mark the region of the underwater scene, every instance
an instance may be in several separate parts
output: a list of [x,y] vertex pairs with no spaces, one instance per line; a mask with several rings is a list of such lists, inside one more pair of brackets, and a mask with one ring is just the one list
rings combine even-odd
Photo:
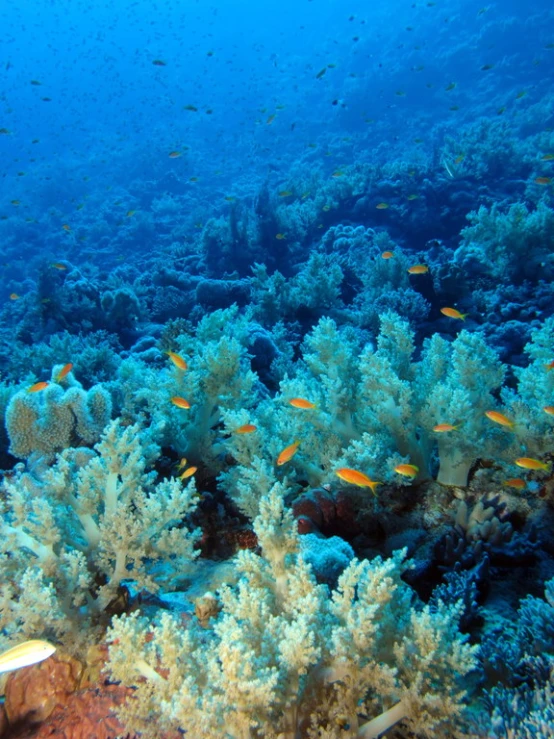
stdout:
[[554,6],[543,0],[82,0],[1,0],[0,10],[0,652],[0,738],[130,739],[554,739]]

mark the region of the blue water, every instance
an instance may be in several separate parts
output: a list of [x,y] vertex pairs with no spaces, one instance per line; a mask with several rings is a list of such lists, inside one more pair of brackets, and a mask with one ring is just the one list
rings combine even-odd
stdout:
[[[3,414],[11,396],[38,381],[53,381],[52,366],[70,362],[85,392],[98,382],[113,396],[113,415],[148,424],[155,412],[125,398],[127,376],[120,364],[136,360],[136,376],[165,367],[168,348],[184,352],[194,367],[192,336],[202,318],[237,304],[238,312],[226,314],[225,322],[249,321],[243,360],[257,373],[259,397],[272,399],[286,388],[285,376],[302,371],[303,342],[323,316],[354,332],[353,353],[376,343],[380,315],[391,309],[411,324],[418,361],[425,341],[438,334],[451,343],[463,329],[479,335],[504,364],[504,388],[491,389],[490,400],[510,417],[523,410],[506,400],[511,390],[523,392],[520,372],[536,361],[536,431],[531,420],[516,441],[520,455],[547,465],[546,471],[506,467],[509,452],[475,454],[469,476],[469,504],[505,491],[502,475],[478,484],[479,470],[496,469],[505,477],[527,476],[523,504],[515,493],[489,505],[519,536],[517,547],[487,542],[485,563],[477,557],[455,563],[432,548],[447,535],[445,517],[426,525],[424,542],[411,552],[421,568],[413,590],[426,602],[439,584],[444,586],[446,571],[471,572],[478,594],[465,583],[469,614],[464,630],[475,644],[487,645],[480,666],[465,680],[472,712],[484,704],[498,711],[480,737],[554,737],[551,710],[542,706],[542,721],[508,734],[530,712],[530,691],[520,717],[514,707],[505,708],[520,689],[551,690],[554,650],[550,609],[542,653],[522,656],[515,666],[499,653],[499,671],[491,671],[495,581],[506,581],[508,616],[515,624],[525,595],[543,598],[544,584],[554,573],[552,538],[553,483],[548,464],[554,459],[554,10],[547,0],[3,0],[0,5],[0,394]],[[227,507],[226,490],[218,487],[217,475],[236,465],[229,448],[221,452],[222,417],[208,430],[211,453],[191,460],[200,469],[199,486]],[[15,454],[13,427],[0,433],[0,461],[7,474],[23,458],[31,471],[52,463],[63,446],[37,446],[32,454]],[[339,532],[361,557],[393,550],[382,542],[356,548],[359,525],[320,531],[325,537]],[[188,450],[166,434],[156,470],[162,479]],[[279,272],[271,299],[252,278],[262,263],[270,275]],[[294,497],[309,493],[310,473],[298,461]],[[415,527],[406,510],[395,510],[394,533]],[[431,449],[425,484],[437,477],[440,459]],[[540,353],[524,350],[535,332],[544,329]],[[541,669],[520,666],[528,657],[541,658]],[[323,255],[323,266],[308,272],[313,255]],[[415,265],[425,265],[421,275],[406,272]],[[93,445],[74,436],[71,446]],[[503,726],[498,713],[513,711]]]

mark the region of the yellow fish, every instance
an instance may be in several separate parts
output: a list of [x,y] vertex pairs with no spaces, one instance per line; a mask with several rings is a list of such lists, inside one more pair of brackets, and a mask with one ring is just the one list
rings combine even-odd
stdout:
[[408,477],[412,478],[412,479],[416,477],[419,471],[419,469],[416,465],[403,463],[395,466],[394,471],[398,474]]
[[186,360],[178,354],[172,351],[168,351],[164,353],[166,353],[176,367],[181,370],[186,371],[188,367]]
[[545,463],[533,458],[522,457],[515,460],[515,464],[520,467],[525,469],[532,470],[537,470],[550,471],[551,463]]
[[171,399],[172,404],[181,409],[190,409],[190,404],[185,398],[178,396],[172,396]]
[[276,465],[280,466],[284,464],[290,460],[296,453],[300,444],[300,441],[295,441],[295,442],[286,447],[279,455],[276,461]]
[[462,314],[461,312],[454,308],[449,307],[445,307],[440,309],[441,313],[446,316],[454,319],[465,320],[467,313]]
[[509,428],[513,428],[515,424],[508,418],[503,414],[499,412],[492,410],[494,411],[486,411],[485,414],[487,418],[494,422]]
[[377,481],[373,481],[365,474],[357,470],[349,468],[340,468],[335,470],[335,474],[341,479],[346,482],[360,487],[369,487],[374,495],[376,495],[375,488],[382,483]]
[[303,398],[292,398],[289,402],[290,405],[296,408],[303,409],[312,409],[316,407],[315,403],[312,402]]
[[48,658],[56,651],[56,647],[46,641],[37,639],[26,641],[5,651],[0,654],[0,673],[11,671],[38,663]]

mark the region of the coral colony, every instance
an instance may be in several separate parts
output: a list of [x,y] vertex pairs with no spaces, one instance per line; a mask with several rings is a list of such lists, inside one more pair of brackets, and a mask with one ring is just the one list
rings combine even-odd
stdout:
[[545,1],[531,9],[453,0],[406,3],[327,2],[235,3],[120,3],[126,30],[121,37],[119,8],[39,1],[32,15],[23,7],[0,8],[8,45],[0,53],[0,408],[0,686],[0,737],[95,736],[101,739],[515,739],[554,739],[554,13]]

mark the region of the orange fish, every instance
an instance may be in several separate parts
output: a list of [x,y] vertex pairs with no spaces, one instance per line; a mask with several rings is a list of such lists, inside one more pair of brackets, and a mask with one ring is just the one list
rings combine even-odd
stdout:
[[180,479],[183,480],[187,479],[194,475],[198,468],[196,466],[192,466],[187,469],[180,475]]
[[166,353],[177,368],[181,370],[186,371],[188,368],[187,361],[178,354],[172,351],[168,351],[164,353]]
[[296,454],[300,444],[300,441],[295,441],[295,442],[286,447],[279,455],[276,461],[276,465],[280,466],[291,460],[290,459]]
[[234,430],[234,433],[241,434],[247,434],[255,432],[257,429],[256,425],[250,424],[245,424],[241,426]]
[[288,190],[283,190],[278,193],[279,197],[285,198],[293,195],[292,191]]
[[63,271],[67,269],[67,266],[64,264],[60,262],[56,262],[51,264],[52,267],[58,270]]
[[550,153],[543,155],[542,158],[543,161],[553,161],[554,159],[554,154]]
[[303,409],[312,409],[316,407],[315,403],[312,402],[303,398],[292,398],[289,402],[290,405],[296,408]]
[[126,212],[126,217],[132,217],[136,212],[136,210],[130,210]]
[[389,204],[384,202],[381,202],[376,205],[376,209],[382,210],[387,209],[389,208]]
[[520,467],[525,469],[532,470],[538,470],[549,471],[550,467],[550,463],[545,463],[533,458],[522,457],[515,460],[515,464]]
[[49,382],[45,381],[39,381],[34,384],[28,388],[27,387],[27,392],[30,393],[35,393],[44,390],[49,384]]
[[544,365],[548,372],[549,371],[553,369],[554,369],[554,360],[553,360],[548,363]]
[[272,123],[275,119],[275,114],[272,114],[267,118],[266,123],[267,125],[271,125]]
[[63,224],[62,227],[65,231],[69,232],[71,231],[71,227],[67,224]]
[[381,254],[381,258],[385,260],[387,260],[393,257],[394,256],[394,252],[390,251],[385,251]]
[[543,407],[543,411],[550,415],[554,415],[554,406],[549,406],[551,405]]
[[394,471],[399,474],[414,479],[417,475],[420,469],[416,465],[403,463],[395,466]]
[[286,239],[286,234],[282,233],[277,233],[275,238],[278,240],[282,240]]
[[183,409],[190,409],[190,403],[184,398],[180,396],[174,396],[172,397],[171,398],[171,402],[177,407]]
[[535,178],[534,182],[537,184],[542,185],[547,185],[551,183],[552,182],[552,178],[543,176],[538,176],[540,177]]
[[428,273],[429,269],[428,265],[422,264],[416,264],[411,267],[407,270],[409,274],[415,275],[419,275],[423,274]]
[[503,484],[506,486],[511,487],[522,490],[526,487],[526,482],[520,478],[511,478],[504,481]]
[[491,411],[486,411],[485,414],[490,420],[501,425],[505,426],[509,428],[513,428],[515,424],[503,414],[499,412],[493,410]]
[[341,170],[336,170],[331,176],[334,178],[338,178],[343,176],[344,174],[345,173]]
[[61,370],[56,374],[55,379],[56,382],[59,382],[67,376],[71,371],[73,367],[73,363],[68,363],[63,366]]
[[465,313],[463,315],[461,312],[454,308],[449,307],[445,307],[440,309],[441,313],[446,316],[454,319],[465,320],[465,317],[469,314]]
[[181,152],[177,151],[171,151],[168,156],[173,159],[179,158],[181,156]]
[[382,483],[376,481],[372,481],[367,475],[354,469],[348,468],[340,468],[335,470],[335,474],[342,480],[348,483],[361,487],[369,487],[374,495],[376,495],[375,488]]
[[14,292],[12,292],[9,296],[10,300],[15,301],[19,299],[20,299],[21,296],[18,294]]
[[179,470],[185,468],[187,464],[187,459],[183,457],[180,461],[177,466]]
[[433,431],[437,433],[441,433],[448,432],[455,430],[457,430],[459,426],[458,425],[454,425],[447,423],[442,423],[433,427]]

